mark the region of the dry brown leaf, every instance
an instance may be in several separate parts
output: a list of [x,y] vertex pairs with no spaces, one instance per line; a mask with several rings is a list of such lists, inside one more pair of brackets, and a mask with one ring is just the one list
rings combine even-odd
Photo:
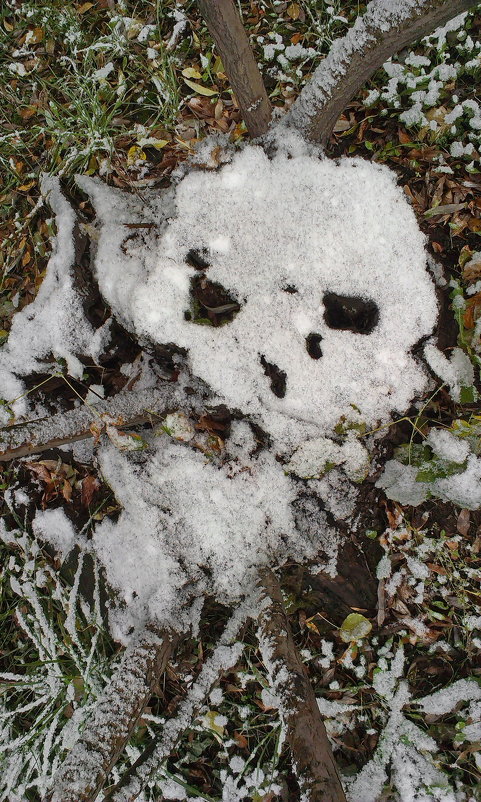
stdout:
[[457,530],[462,536],[466,537],[469,531],[471,522],[470,519],[470,511],[466,509],[462,509],[458,515],[457,524]]
[[301,14],[301,8],[299,4],[294,2],[288,6],[288,7],[286,11],[287,15],[293,20],[297,20],[300,18]]
[[93,475],[88,474],[82,481],[81,492],[81,501],[82,505],[86,507],[90,506],[93,497],[100,485],[98,479]]

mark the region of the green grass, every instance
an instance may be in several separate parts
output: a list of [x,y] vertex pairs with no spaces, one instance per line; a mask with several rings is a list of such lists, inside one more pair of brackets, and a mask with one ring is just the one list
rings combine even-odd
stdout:
[[[212,42],[192,0],[178,7],[187,17],[187,26],[174,46],[169,48],[176,2],[121,2],[112,9],[107,4],[37,0],[20,4],[6,1],[0,11],[0,234],[3,241],[0,292],[0,342],[6,337],[13,313],[33,298],[42,278],[53,232],[48,209],[37,207],[41,172],[61,174],[69,188],[75,171],[100,176],[113,185],[136,188],[137,179],[164,180],[167,161],[184,158],[201,138],[218,129],[189,106],[190,98],[210,104],[184,82],[186,67],[198,72],[197,84],[217,90],[212,108],[221,100],[228,133],[233,142],[247,137],[232,105],[232,94]],[[25,799],[38,802],[42,789],[34,785],[63,756],[62,729],[92,703],[108,676],[115,648],[94,610],[76,599],[77,644],[69,631],[70,586],[48,554],[38,550],[23,515],[14,522],[20,532],[15,544],[0,545],[2,572],[0,581],[1,671],[21,678],[0,680],[0,766],[3,770],[3,798],[9,802],[8,774],[13,764],[8,747],[18,738],[26,738],[18,751],[19,777],[10,784]],[[366,736],[367,729],[381,730],[387,714],[372,690],[373,672],[383,654],[404,645],[407,656],[406,674],[417,696],[471,673],[478,640],[465,618],[479,614],[478,561],[475,536],[462,541],[456,551],[446,545],[456,534],[428,521],[423,531],[405,516],[397,532],[377,535],[397,565],[405,568],[429,536],[434,542],[428,558],[446,573],[432,571],[425,587],[433,628],[443,628],[443,638],[456,654],[450,661],[433,653],[432,643],[405,629],[392,634],[381,629],[350,650],[351,665],[335,628],[314,615],[309,627],[297,627],[297,642],[305,651],[319,693],[328,698],[358,701],[362,706],[338,737],[341,768],[354,773],[372,756],[377,736]],[[176,778],[192,797],[219,800],[233,756],[246,761],[241,773],[255,802],[262,802],[272,784],[289,775],[288,758],[280,750],[280,730],[275,712],[263,708],[261,696],[265,681],[261,661],[248,631],[243,663],[221,681],[223,701],[211,706],[229,721],[220,735],[198,720],[186,733],[172,759],[164,766],[164,778]],[[260,0],[240,5],[273,102],[280,106],[295,96],[330,44],[365,7],[363,3],[315,0],[278,5]],[[370,110],[356,107],[337,139],[337,150],[376,159],[399,171],[406,183],[438,181],[432,171],[439,162],[422,160],[426,147],[434,147],[454,170],[451,180],[461,183],[477,172],[467,159],[449,159],[449,144],[467,128],[462,120],[459,131],[435,136],[415,127],[399,139],[399,116],[409,99],[407,90],[399,95],[400,108],[378,101]],[[164,708],[184,694],[203,652],[213,645],[206,636],[176,668],[177,680],[168,679],[131,744],[124,765],[136,759],[146,741],[159,735]],[[480,778],[472,753],[453,741],[463,711],[430,724],[411,712],[414,721],[430,731],[437,728],[441,758],[455,778],[478,794]],[[468,239],[472,251],[479,247],[479,234],[465,231],[456,237],[445,223],[422,221],[433,239],[441,239],[446,263],[457,273],[457,252]],[[318,54],[282,65],[265,59],[264,46],[277,41],[316,49]],[[442,417],[437,396],[412,426],[420,429]],[[443,88],[441,103],[447,103],[454,92],[468,93],[474,77],[463,73],[454,87]],[[458,313],[461,342],[479,366],[479,357]],[[2,489],[12,488],[17,480],[14,470],[1,472]],[[469,422],[472,410],[461,406],[448,414]],[[322,640],[332,642],[333,656],[326,667]],[[424,609],[408,598],[409,612],[420,616]],[[387,79],[381,71],[371,84],[380,87]],[[305,603],[301,597],[293,608],[297,615]],[[45,752],[44,743],[49,731],[53,741]],[[160,148],[143,142],[150,139],[163,142]],[[113,67],[103,79],[101,71],[111,63]],[[149,24],[144,41],[137,39]],[[391,624],[401,617],[393,610]],[[427,673],[430,664],[440,671]]]

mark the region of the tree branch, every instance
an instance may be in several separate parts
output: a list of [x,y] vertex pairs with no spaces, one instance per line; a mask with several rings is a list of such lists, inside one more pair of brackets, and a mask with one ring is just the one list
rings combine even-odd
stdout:
[[103,414],[115,419],[122,419],[122,428],[130,428],[148,421],[180,406],[186,409],[193,406],[193,398],[185,395],[177,383],[166,382],[161,389],[153,388],[149,390],[123,392],[107,400],[98,402],[93,406],[86,404],[78,408],[46,418],[16,424],[0,429],[0,462],[4,462],[17,458],[27,456],[94,436],[89,426],[100,420]]
[[233,0],[198,0],[199,9],[214,40],[249,133],[253,139],[265,134],[270,121],[272,109],[267,93],[246,33]]
[[125,652],[109,684],[98,702],[79,739],[53,779],[54,790],[45,798],[44,802],[94,802],[129,739],[153,692],[154,687],[165,670],[168,661],[179,639],[178,634],[171,632],[158,633],[148,628]]
[[295,129],[306,139],[326,145],[339,116],[366,81],[395,53],[419,39],[457,15],[474,7],[473,0],[371,0],[364,15],[359,17],[344,37],[335,40],[327,56],[318,67],[289,111],[273,130],[278,130],[285,126]]
[[288,619],[283,603],[280,586],[274,574],[267,568],[260,573],[261,603],[261,612],[258,619],[259,626],[258,635],[261,652],[267,669],[271,686],[279,702],[279,711],[285,728],[287,740],[303,797],[310,802],[346,802],[346,800],[330,745],[311,684],[296,649]]
[[243,600],[234,611],[225,628],[212,654],[204,663],[194,684],[180,704],[175,716],[167,721],[159,738],[148,745],[137,760],[116,785],[106,790],[104,799],[114,802],[134,802],[138,797],[147,783],[161,771],[163,762],[167,759],[181,736],[198,714],[208,695],[223,673],[232,668],[238,660],[244,648],[243,644],[235,641],[247,618],[252,616],[257,605],[258,598],[255,594],[248,600]]

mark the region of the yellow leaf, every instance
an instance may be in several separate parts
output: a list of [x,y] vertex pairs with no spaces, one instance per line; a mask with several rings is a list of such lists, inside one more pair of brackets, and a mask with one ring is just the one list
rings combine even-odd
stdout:
[[146,160],[146,155],[142,148],[137,145],[133,145],[135,146],[130,147],[127,154],[127,164],[130,166],[134,165],[138,160]]
[[220,736],[222,736],[224,732],[224,726],[218,720],[222,721],[218,712],[214,710],[210,710],[203,716],[201,720],[205,728],[210,730]]
[[10,32],[14,30],[14,25],[9,22],[5,18],[4,23],[4,27],[7,32]]
[[151,146],[159,150],[163,148],[170,143],[169,142],[168,140],[159,139],[155,139],[157,140],[150,142]]
[[213,66],[212,70],[215,75],[223,74],[224,72],[224,67],[220,57],[217,57]]
[[299,18],[301,11],[299,4],[294,2],[289,5],[286,11],[287,14],[291,19],[296,20]]
[[20,117],[24,120],[26,120],[30,118],[37,113],[37,106],[35,105],[31,105],[23,108],[18,111]]
[[23,256],[22,259],[22,266],[25,267],[31,260],[31,255],[29,251],[26,251]]
[[186,78],[188,78],[201,79],[201,75],[199,71],[196,69],[192,67],[187,67],[182,71],[182,75]]
[[194,91],[201,95],[209,97],[218,94],[218,89],[214,90],[193,82],[184,77],[184,82]]
[[80,14],[84,14],[94,6],[94,2],[86,2],[81,5],[81,6],[77,8],[77,13]]
[[44,37],[44,31],[41,27],[37,27],[27,33],[26,41],[30,44],[36,44],[42,42]]
[[372,629],[372,623],[364,616],[357,613],[352,613],[346,617],[341,626],[339,633],[342,640],[347,643],[359,640],[367,636]]
[[33,180],[32,181],[26,184],[24,184],[18,187],[18,190],[21,191],[26,191],[30,190],[35,184],[36,182],[37,181]]

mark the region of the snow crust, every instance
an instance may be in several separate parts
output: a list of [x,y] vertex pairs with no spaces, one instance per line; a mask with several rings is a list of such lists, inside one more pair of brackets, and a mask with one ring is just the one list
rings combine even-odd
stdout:
[[[102,293],[116,313],[137,335],[161,343],[175,343],[188,351],[192,371],[212,388],[227,405],[255,418],[275,439],[277,446],[286,450],[321,432],[330,433],[341,415],[349,416],[356,404],[364,421],[372,424],[405,407],[426,385],[425,373],[409,352],[414,344],[433,329],[437,310],[434,288],[425,270],[424,239],[391,171],[359,159],[322,160],[297,142],[294,152],[281,152],[271,161],[260,147],[247,146],[219,171],[191,171],[180,181],[175,194],[175,216],[161,222],[159,243],[121,247],[126,219],[112,192],[83,178],[80,185],[90,194],[103,223],[95,266]],[[190,250],[204,250],[210,266],[206,272],[208,280],[222,285],[241,307],[234,320],[217,327],[198,325],[184,318],[191,305],[190,287],[197,270],[185,262]],[[332,328],[325,321],[323,298],[327,292],[373,301],[379,309],[379,321],[370,335]],[[260,357],[286,374],[286,391],[283,399],[274,395]],[[314,360],[306,349],[306,339],[312,332],[321,336],[322,357]]]
[[42,540],[48,541],[55,549],[63,560],[72,549],[75,544],[76,536],[73,526],[62,508],[55,509],[38,510],[32,523],[32,527],[34,534]]
[[[76,289],[74,271],[75,255],[74,231],[76,220],[75,212],[64,196],[56,179],[45,177],[42,183],[42,188],[56,217],[57,235],[53,252],[48,265],[46,275],[33,302],[15,315],[7,343],[0,349],[0,398],[10,402],[25,391],[19,376],[46,371],[54,371],[56,365],[47,360],[52,356],[66,361],[68,374],[79,379],[83,372],[83,367],[76,355],[82,354],[97,358],[102,342],[103,330],[94,331],[85,316],[80,295]],[[27,405],[26,398],[19,398],[11,407],[17,415],[26,413]],[[0,422],[5,414],[5,408],[0,407]]]
[[[181,610],[210,593],[225,603],[234,603],[252,591],[260,567],[325,553],[325,570],[335,573],[338,537],[321,506],[344,518],[352,513],[356,494],[349,482],[362,480],[369,469],[368,453],[349,426],[375,425],[407,407],[413,397],[424,390],[428,375],[410,352],[419,339],[430,334],[438,314],[434,286],[426,268],[424,241],[413,213],[389,169],[357,159],[324,160],[316,148],[289,134],[271,160],[261,147],[246,146],[218,170],[189,169],[170,190],[140,200],[83,176],[77,182],[90,196],[97,213],[98,242],[93,267],[102,294],[117,318],[141,340],[184,348],[189,372],[212,390],[211,400],[238,411],[267,432],[273,448],[256,453],[257,444],[249,424],[235,421],[224,453],[209,452],[179,401],[164,421],[165,434],[146,437],[147,452],[126,455],[109,443],[99,450],[100,469],[123,508],[118,521],[103,520],[83,548],[95,551],[117,596],[109,615],[112,634],[123,643],[148,621],[179,627]],[[51,198],[59,211],[57,249],[47,270],[48,303],[40,293],[30,312],[45,315],[48,337],[40,352],[63,355],[73,376],[82,368],[73,356],[76,352],[91,353],[99,346],[76,305],[72,273],[74,218],[57,185],[52,184]],[[240,306],[233,320],[220,326],[198,325],[185,317],[192,304],[191,283],[200,272],[185,260],[193,250],[206,256],[205,279],[221,286]],[[377,310],[371,327],[364,334],[328,317],[327,294],[360,302],[363,320],[369,308]],[[28,370],[35,351],[14,328],[5,358],[23,342],[25,353],[17,356],[20,370]],[[265,365],[274,366],[285,375],[285,397],[274,394]],[[61,552],[72,542],[55,519],[51,542]],[[316,335],[322,352],[313,358],[308,349],[308,335]],[[348,430],[343,439],[333,431],[341,418]],[[298,475],[305,478],[303,503],[299,503]],[[40,516],[35,526],[47,538],[47,522]],[[64,334],[71,319],[77,321],[70,338]],[[196,623],[193,607],[185,628]],[[56,327],[51,320],[61,305]]]
[[152,444],[153,454],[132,467],[132,459],[110,446],[101,450],[100,468],[124,509],[117,524],[105,519],[94,531],[92,546],[106,570],[108,583],[119,592],[119,604],[110,614],[110,626],[116,638],[126,642],[130,630],[150,620],[178,626],[179,607],[192,594],[199,597],[211,592],[224,603],[231,603],[254,591],[259,567],[290,556],[301,560],[317,551],[320,543],[296,532],[292,503],[296,497],[296,489],[288,477],[281,471],[272,454],[265,452],[254,458],[233,459],[222,466],[184,443],[172,441],[165,434],[156,445]]

